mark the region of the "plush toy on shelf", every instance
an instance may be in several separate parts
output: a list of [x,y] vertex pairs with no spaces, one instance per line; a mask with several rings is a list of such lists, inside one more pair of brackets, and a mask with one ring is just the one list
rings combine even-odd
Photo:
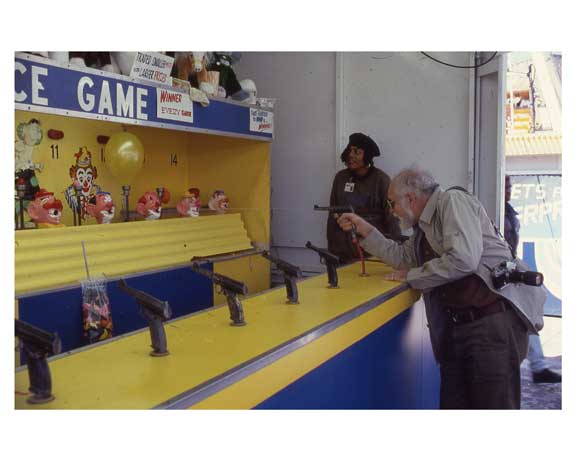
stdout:
[[210,71],[215,71],[219,72],[219,86],[225,91],[224,97],[228,97],[235,100],[244,101],[249,98],[249,94],[243,90],[232,67],[232,65],[239,61],[241,54],[239,53],[214,52],[212,55],[212,59],[206,68]]
[[99,192],[90,199],[87,205],[87,211],[89,215],[95,218],[98,224],[109,224],[114,217],[115,211],[115,207],[110,193],[106,192]]
[[185,81],[189,81],[193,87],[197,88],[202,91],[208,96],[213,96],[217,93],[219,78],[218,72],[210,71],[207,70],[208,56],[207,52],[177,52],[175,55],[175,72],[177,78]]
[[30,217],[35,224],[40,228],[64,227],[64,225],[60,222],[62,214],[62,202],[55,198],[54,194],[44,189],[40,189],[40,191],[35,194],[34,200],[29,203],[27,210]]
[[225,213],[229,208],[229,200],[225,194],[223,190],[215,190],[212,195],[209,201],[208,205],[209,209],[216,211],[219,213]]
[[155,220],[161,218],[162,207],[162,203],[168,203],[170,199],[170,195],[167,189],[163,189],[162,198],[161,200],[156,192],[147,191],[139,200],[138,202],[136,211],[147,220]]
[[180,216],[187,217],[199,217],[199,209],[201,206],[200,196],[200,192],[198,188],[189,188],[183,195],[181,201],[175,206]]
[[255,84],[253,80],[249,79],[244,79],[239,82],[243,90],[248,94],[248,98],[242,102],[244,102],[253,105],[257,104],[257,89]]
[[173,86],[184,89],[188,91],[192,100],[201,104],[202,106],[207,107],[210,103],[208,96],[217,96],[219,76],[218,72],[211,71],[207,71],[206,66],[209,60],[209,54],[205,52],[175,52],[173,56],[175,60],[172,72],[172,82]]
[[136,56],[138,52],[110,52],[111,60],[116,66],[119,70],[122,75],[129,76]]
[[107,72],[125,75],[130,75],[133,63],[138,52],[96,52],[74,51],[56,51],[54,52],[29,52],[29,53],[48,58],[60,64],[69,64],[81,68],[95,68]]
[[116,62],[112,60],[110,52],[90,52],[70,51],[69,56],[70,64],[80,67],[86,67],[99,69],[103,71],[120,74],[120,70]]
[[46,52],[47,57],[61,64],[70,64],[77,67],[84,68],[95,68],[107,72],[125,75],[129,75],[137,52],[95,52],[73,51],[59,51],[57,52]]

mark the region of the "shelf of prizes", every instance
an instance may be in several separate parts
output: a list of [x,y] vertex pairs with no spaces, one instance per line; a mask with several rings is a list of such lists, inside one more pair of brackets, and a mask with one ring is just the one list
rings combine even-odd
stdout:
[[[15,169],[14,186],[15,260],[15,298],[16,318],[47,331],[58,333],[64,353],[144,328],[149,323],[126,293],[118,288],[120,278],[170,304],[173,319],[219,304],[225,299],[210,279],[190,270],[191,259],[202,259],[201,267],[244,281],[250,294],[270,288],[270,263],[254,250],[270,247],[270,145],[273,131],[251,131],[252,108],[245,104],[214,99],[207,108],[197,104],[184,91],[102,71],[81,69],[24,54],[15,55]],[[164,92],[182,96],[194,117],[186,121],[161,118]],[[26,354],[18,354],[18,362],[25,363]]]

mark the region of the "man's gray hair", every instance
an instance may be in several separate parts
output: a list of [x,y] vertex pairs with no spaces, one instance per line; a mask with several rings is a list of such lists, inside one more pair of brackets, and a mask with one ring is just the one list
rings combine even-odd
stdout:
[[436,188],[438,184],[430,172],[416,167],[411,167],[401,171],[398,175],[396,175],[392,181],[394,184],[397,193],[402,194],[409,192],[414,192],[419,196],[430,196]]

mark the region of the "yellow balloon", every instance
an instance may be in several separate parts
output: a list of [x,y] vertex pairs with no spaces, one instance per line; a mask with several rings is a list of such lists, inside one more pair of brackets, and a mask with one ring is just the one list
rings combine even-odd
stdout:
[[106,144],[105,151],[106,165],[114,177],[119,181],[121,185],[130,185],[132,181],[142,166],[144,161],[144,149],[142,144],[138,137],[128,132],[120,132],[111,136]]

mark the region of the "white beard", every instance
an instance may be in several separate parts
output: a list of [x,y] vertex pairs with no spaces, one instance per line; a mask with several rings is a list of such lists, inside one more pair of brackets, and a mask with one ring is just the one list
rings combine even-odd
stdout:
[[415,224],[416,224],[416,220],[414,214],[409,209],[405,208],[401,205],[405,215],[403,218],[395,214],[393,215],[396,216],[399,220],[399,225],[401,230],[404,231],[410,229],[412,229]]
[[404,218],[399,218],[399,225],[401,230],[404,231],[412,228],[414,224],[413,225],[413,221],[410,221]]

